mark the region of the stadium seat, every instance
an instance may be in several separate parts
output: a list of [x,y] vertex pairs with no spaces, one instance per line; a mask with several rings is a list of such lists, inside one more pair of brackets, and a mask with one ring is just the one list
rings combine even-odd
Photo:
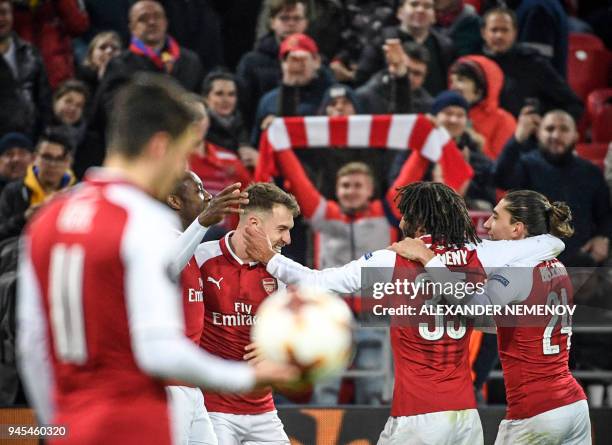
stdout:
[[604,143],[612,141],[612,88],[598,89],[589,94],[587,101],[587,107],[590,123],[591,121],[591,138],[592,142],[599,142]]
[[610,66],[612,57],[599,38],[593,35],[577,33],[570,33],[569,42],[568,67],[568,82],[577,95],[586,100],[589,93],[594,90],[607,87],[608,85]]
[[593,50],[605,49],[605,45],[601,39],[597,36],[593,34],[587,33],[578,33],[574,32],[569,34],[569,42],[571,46],[579,47],[585,49],[595,49]]
[[604,160],[607,154],[608,148],[608,143],[580,143],[576,145],[576,151],[577,155],[592,162],[603,170],[604,166]]
[[587,102],[587,108],[589,115],[593,116],[597,114],[603,108],[607,105],[612,105],[612,88],[603,88],[591,92],[588,97]]
[[602,143],[606,144],[612,141],[612,103],[602,109],[592,120],[591,131],[591,138],[593,143]]

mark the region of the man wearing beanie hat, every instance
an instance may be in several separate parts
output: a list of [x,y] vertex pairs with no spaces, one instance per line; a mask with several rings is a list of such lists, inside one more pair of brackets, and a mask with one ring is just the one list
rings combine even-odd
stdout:
[[25,176],[27,167],[32,161],[33,145],[30,139],[21,133],[6,133],[0,140],[0,194],[7,183],[21,179]]
[[495,202],[495,190],[492,179],[493,162],[483,154],[482,149],[484,137],[469,127],[469,117],[468,119],[469,104],[462,95],[455,91],[446,90],[435,97],[430,113],[435,116],[437,122],[447,130],[459,148],[463,150],[464,155],[474,170],[474,175],[465,196],[469,208],[486,208],[490,209]]
[[327,89],[320,106],[319,114],[330,116],[348,116],[361,113],[362,112],[360,103],[353,89],[343,84],[335,84]]
[[310,37],[304,34],[292,34],[281,43],[278,57],[281,59],[282,79],[281,85],[265,94],[261,99],[258,106],[252,136],[252,145],[257,147],[262,129],[270,120],[270,116],[297,116],[316,115],[326,90],[333,82],[333,78],[329,69],[321,69],[321,62],[317,45]]

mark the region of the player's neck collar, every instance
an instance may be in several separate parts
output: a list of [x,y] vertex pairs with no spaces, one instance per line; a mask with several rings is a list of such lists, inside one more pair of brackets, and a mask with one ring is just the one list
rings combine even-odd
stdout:
[[242,265],[254,266],[258,264],[258,262],[248,262],[248,263],[243,260],[236,254],[232,248],[231,244],[230,239],[235,232],[236,231],[229,231],[225,236],[223,241],[228,253],[234,261],[235,260],[239,265],[244,266]]

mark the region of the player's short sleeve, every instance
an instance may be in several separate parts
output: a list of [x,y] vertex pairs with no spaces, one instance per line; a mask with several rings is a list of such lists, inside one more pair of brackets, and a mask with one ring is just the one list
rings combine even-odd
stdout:
[[489,304],[504,306],[513,303],[525,301],[530,294],[533,283],[533,268],[529,267],[504,267],[493,270],[489,276],[484,291]]

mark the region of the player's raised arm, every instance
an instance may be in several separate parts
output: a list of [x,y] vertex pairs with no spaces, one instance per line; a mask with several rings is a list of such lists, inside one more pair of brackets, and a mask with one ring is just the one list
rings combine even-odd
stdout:
[[281,173],[290,183],[288,191],[296,197],[302,213],[306,219],[311,219],[319,208],[325,207],[326,200],[312,183],[308,177],[300,161],[291,148],[275,152],[275,158]]
[[221,192],[211,199],[206,208],[178,238],[173,248],[175,253],[171,257],[175,259],[170,266],[172,275],[178,277],[194,253],[197,247],[201,242],[209,227],[222,221],[225,216],[229,214],[242,214],[241,206],[248,204],[248,195],[244,192],[240,192],[241,183],[235,183],[224,188]]
[[274,251],[266,235],[260,230],[248,227],[245,236],[247,251],[250,257],[267,265],[267,271],[281,281],[287,284],[295,284],[310,285],[340,293],[351,293],[360,292],[362,285],[361,276],[363,267],[376,267],[381,268],[381,273],[387,274],[386,279],[390,281],[392,277],[392,269],[395,263],[396,254],[388,250],[381,250],[366,254],[360,258],[340,267],[317,270],[310,269]]

